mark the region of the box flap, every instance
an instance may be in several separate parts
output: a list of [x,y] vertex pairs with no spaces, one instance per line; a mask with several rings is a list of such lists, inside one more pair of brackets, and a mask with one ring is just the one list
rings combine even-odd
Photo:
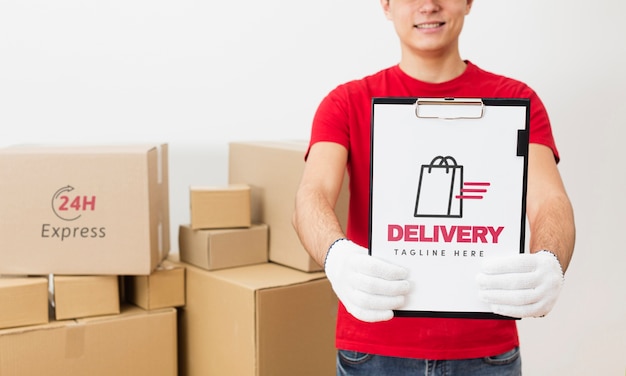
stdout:
[[277,286],[285,286],[302,283],[314,280],[325,278],[325,273],[321,272],[317,272],[309,273],[272,263],[259,264],[241,267],[218,270],[212,272],[215,278],[219,278],[252,290],[257,290],[276,287]]
[[90,323],[102,321],[115,320],[120,320],[134,317],[140,315],[149,315],[167,313],[175,310],[176,309],[171,307],[153,310],[146,310],[131,304],[122,304],[120,308],[120,313],[118,314],[98,316],[82,318],[74,320],[78,323]]
[[223,185],[211,185],[207,186],[203,185],[193,185],[188,188],[192,193],[196,191],[207,192],[219,192],[242,191],[248,191],[252,188],[248,184],[238,183]]
[[24,333],[33,332],[44,330],[50,330],[63,327],[76,322],[73,320],[64,320],[60,321],[51,321],[47,323],[10,328],[0,329],[0,337],[8,335]]
[[105,145],[99,144],[95,144],[91,145],[87,144],[21,144],[8,146],[0,149],[0,154],[22,155],[33,154],[74,154],[78,155],[83,154],[87,154],[91,155],[98,154],[107,154],[111,153],[120,154],[145,154],[147,151],[164,146],[156,144],[142,144],[109,144]]
[[256,145],[254,146],[282,149],[300,151],[304,152],[307,149],[309,142],[305,140],[281,140],[279,141],[256,141],[244,142],[246,141],[238,142],[231,142],[230,145],[236,145],[240,144],[247,145]]
[[23,277],[5,276],[0,277],[0,288],[9,288],[19,286],[35,285],[43,283],[47,284],[47,279],[43,277]]

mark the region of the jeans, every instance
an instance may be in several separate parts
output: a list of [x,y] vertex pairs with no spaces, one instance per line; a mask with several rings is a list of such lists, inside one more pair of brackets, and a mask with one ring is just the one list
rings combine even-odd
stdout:
[[495,356],[482,358],[455,360],[434,360],[412,359],[388,357],[344,350],[339,350],[337,357],[337,376],[409,376],[452,376],[457,375],[468,376],[472,375],[479,376],[521,376],[521,360],[520,351],[517,347],[509,351]]

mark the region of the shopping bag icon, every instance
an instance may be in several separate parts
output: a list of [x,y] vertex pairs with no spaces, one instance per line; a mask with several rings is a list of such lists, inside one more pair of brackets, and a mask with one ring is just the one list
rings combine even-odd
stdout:
[[458,218],[462,217],[462,209],[463,201],[460,197],[463,184],[463,166],[458,165],[455,159],[450,156],[436,156],[430,163],[421,166],[414,215],[416,217],[449,217]]

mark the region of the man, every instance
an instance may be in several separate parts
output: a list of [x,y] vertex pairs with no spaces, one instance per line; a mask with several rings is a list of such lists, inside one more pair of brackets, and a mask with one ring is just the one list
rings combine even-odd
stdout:
[[[364,78],[338,86],[322,101],[314,118],[304,172],[296,198],[293,224],[306,250],[323,267],[340,302],[337,321],[336,344],[338,348],[337,374],[342,375],[388,375],[423,374],[494,375],[517,375],[522,372],[518,337],[515,320],[493,320],[438,318],[393,317],[393,310],[401,307],[410,289],[409,276],[406,268],[368,256],[368,236],[371,97],[477,97],[529,98],[531,103],[529,156],[528,161],[527,212],[530,228],[530,253],[485,262],[477,280],[481,297],[495,313],[515,317],[540,317],[546,315],[556,302],[573,251],[575,234],[573,212],[556,165],[559,159],[546,110],[536,93],[523,83],[484,71],[460,56],[458,43],[465,17],[471,10],[473,0],[380,0],[386,17],[392,22],[400,41],[401,57],[399,64]],[[347,230],[344,234],[333,209],[337,199],[346,167],[350,177],[350,204]]]

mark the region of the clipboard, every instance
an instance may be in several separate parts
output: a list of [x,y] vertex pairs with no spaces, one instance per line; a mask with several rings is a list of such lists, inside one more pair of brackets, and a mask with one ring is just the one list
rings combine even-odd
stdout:
[[409,268],[412,288],[404,306],[393,312],[397,317],[432,317],[513,319],[493,313],[479,298],[475,278],[483,259],[523,253],[525,248],[527,171],[528,165],[530,99],[502,98],[445,98],[388,97],[372,99],[370,190],[369,232],[369,255]]

